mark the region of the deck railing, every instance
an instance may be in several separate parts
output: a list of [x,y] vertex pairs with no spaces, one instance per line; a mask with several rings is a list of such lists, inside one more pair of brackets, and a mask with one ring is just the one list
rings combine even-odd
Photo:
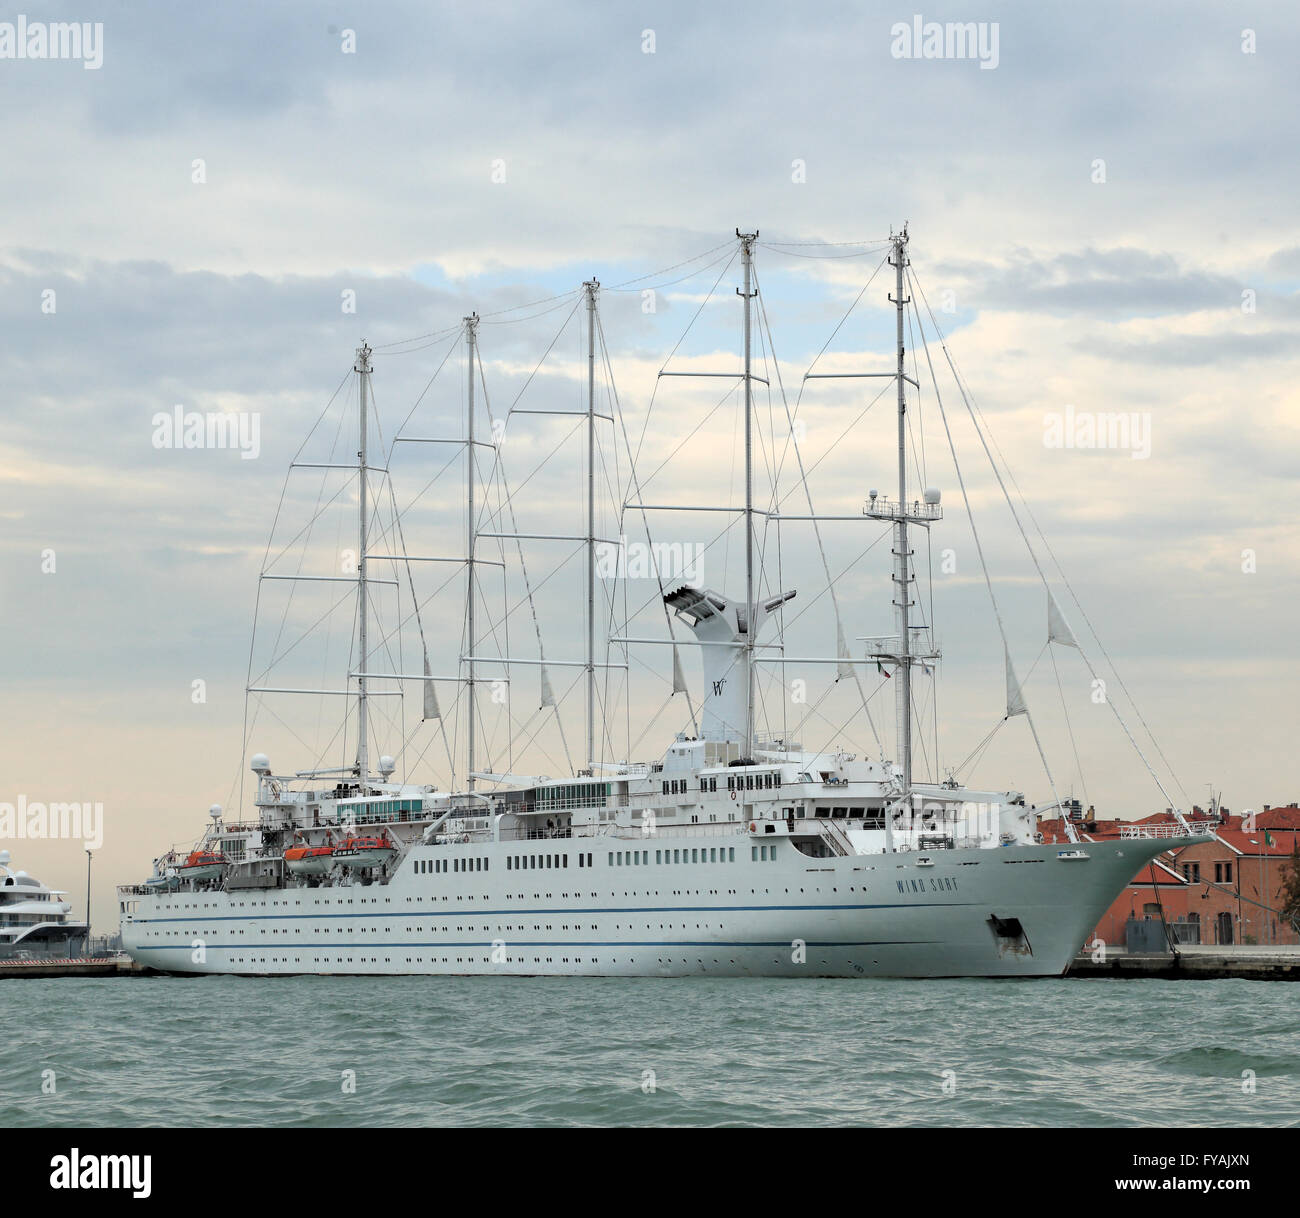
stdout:
[[[1171,838],[1187,836],[1188,830],[1176,823],[1164,823],[1160,824],[1143,824],[1121,825],[1119,831],[1121,839],[1160,838]],[[1219,823],[1213,820],[1189,821],[1187,826],[1193,834],[1212,833]]]

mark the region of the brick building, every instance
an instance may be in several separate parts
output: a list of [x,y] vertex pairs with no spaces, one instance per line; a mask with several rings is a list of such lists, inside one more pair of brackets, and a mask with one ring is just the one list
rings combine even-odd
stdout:
[[[1242,816],[1223,811],[1216,819],[1196,808],[1188,819],[1204,821],[1215,839],[1161,855],[1134,878],[1099,922],[1095,934],[1108,944],[1123,945],[1128,918],[1164,918],[1178,942],[1208,944],[1300,944],[1300,934],[1290,922],[1279,917],[1285,868],[1300,835],[1300,806],[1266,807],[1253,818],[1253,827],[1244,827]],[[1090,840],[1118,839],[1135,824],[1147,832],[1175,834],[1178,830],[1173,814],[1166,812],[1135,822],[1084,820],[1075,824],[1080,836]],[[1068,840],[1060,820],[1039,823],[1046,842]]]

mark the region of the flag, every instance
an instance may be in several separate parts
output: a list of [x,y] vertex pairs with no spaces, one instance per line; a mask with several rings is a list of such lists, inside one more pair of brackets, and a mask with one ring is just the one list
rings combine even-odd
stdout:
[[1267,829],[1264,831],[1264,837],[1265,845],[1270,848],[1275,845],[1275,841]]
[[878,674],[882,673],[886,679],[891,679],[893,674],[883,669],[881,662],[877,659],[877,668]]

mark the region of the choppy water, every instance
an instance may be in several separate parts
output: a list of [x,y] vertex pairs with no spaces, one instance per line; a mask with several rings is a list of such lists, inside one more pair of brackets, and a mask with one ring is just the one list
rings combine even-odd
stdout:
[[[10,980],[0,985],[0,1125],[368,1125],[1051,1125],[1300,1125],[1300,986],[1282,983],[1133,980],[951,981],[630,980],[474,978],[247,978]],[[44,1071],[54,1071],[55,1094],[42,1094]],[[1243,1091],[1243,1071],[1254,1071],[1254,1095]],[[355,1092],[344,1091],[346,1071],[355,1071]],[[956,1091],[943,1093],[946,1070]]]

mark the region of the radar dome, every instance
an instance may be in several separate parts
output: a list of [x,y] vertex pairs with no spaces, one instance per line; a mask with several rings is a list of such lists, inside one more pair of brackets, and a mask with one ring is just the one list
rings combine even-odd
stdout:
[[258,753],[253,756],[250,761],[250,768],[256,773],[260,775],[266,775],[270,773],[270,765],[268,757],[262,753]]
[[929,505],[938,505],[941,500],[941,493],[939,489],[932,487],[927,487],[924,492],[924,502]]
[[391,774],[395,769],[396,764],[394,758],[388,755],[384,755],[379,758],[378,767],[380,774],[386,776]]
[[219,820],[222,814],[222,807],[218,804],[214,804],[210,806],[208,814],[215,821]]

